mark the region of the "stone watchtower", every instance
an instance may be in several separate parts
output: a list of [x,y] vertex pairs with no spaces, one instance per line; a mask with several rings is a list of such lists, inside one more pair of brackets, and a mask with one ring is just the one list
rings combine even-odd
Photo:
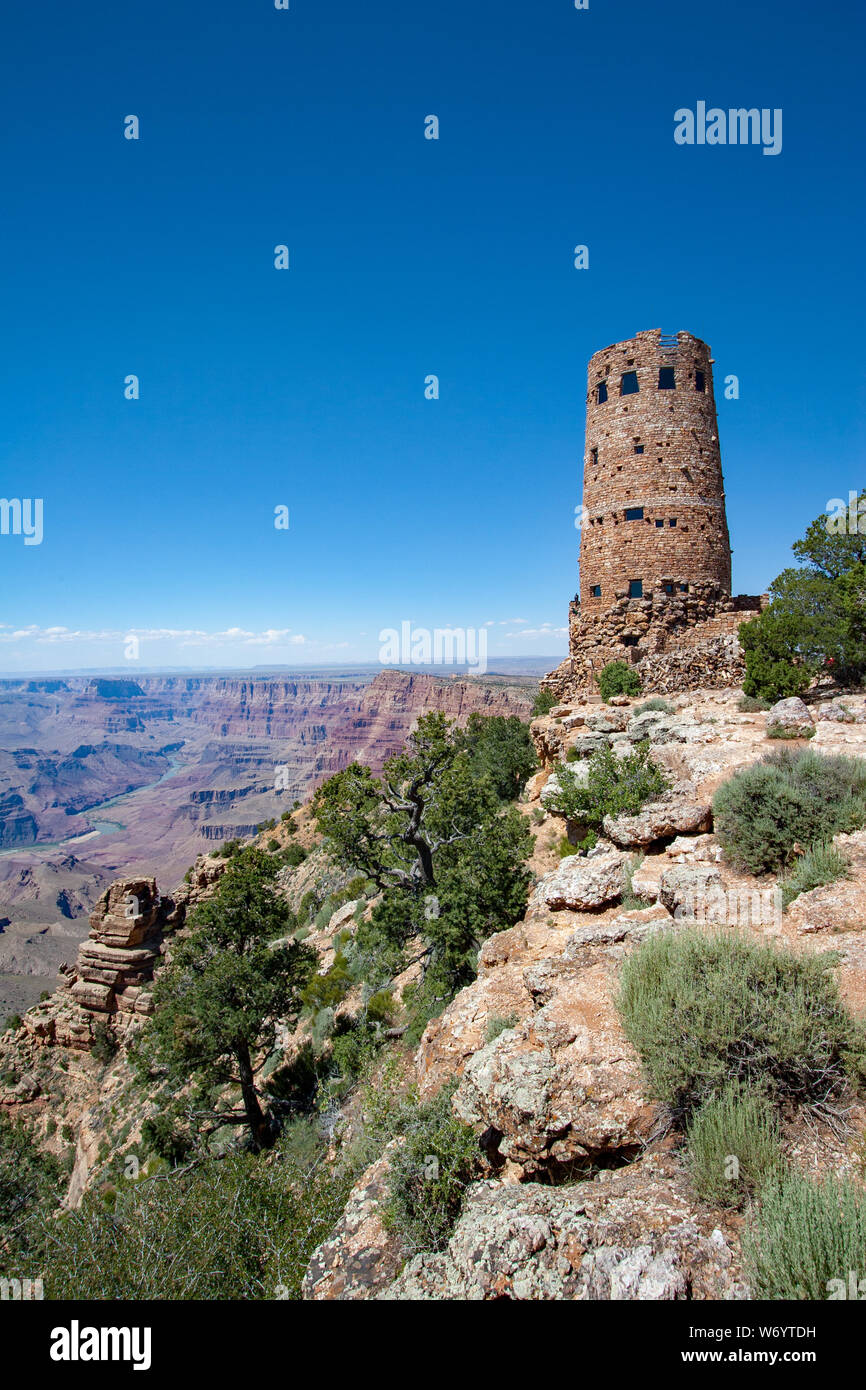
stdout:
[[573,685],[590,685],[604,663],[621,658],[636,663],[647,657],[734,633],[745,612],[760,607],[757,599],[731,597],[731,557],[709,347],[686,331],[664,336],[657,328],[596,352],[589,362],[579,573],[581,589],[570,610],[570,658],[555,675]]
[[669,595],[687,593],[693,585],[713,588],[721,595],[731,592],[731,564],[710,352],[706,344],[684,332],[666,338],[656,329],[595,353],[589,362],[581,540],[579,570],[582,613],[588,617],[610,608],[618,598],[643,598],[661,591]]

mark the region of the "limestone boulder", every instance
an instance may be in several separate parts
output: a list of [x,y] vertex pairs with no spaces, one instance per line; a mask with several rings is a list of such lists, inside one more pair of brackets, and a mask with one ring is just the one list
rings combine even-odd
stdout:
[[773,705],[767,715],[767,727],[768,731],[773,728],[794,732],[810,733],[814,728],[814,723],[810,710],[800,697],[791,697],[779,701]]
[[811,713],[815,722],[826,721],[849,723],[855,722],[855,714],[839,701],[830,701],[819,705]]
[[530,902],[530,910],[546,909],[551,910],[587,911],[601,908],[621,897],[623,890],[623,868],[626,857],[621,851],[614,849],[595,855],[585,856],[578,854],[569,856],[555,869],[541,880],[533,892]]
[[722,876],[715,864],[676,864],[662,871],[659,890],[659,900],[675,918],[705,917],[706,913],[700,909],[712,895],[717,894],[722,887]]
[[462,1213],[444,1254],[417,1255],[379,1298],[384,1301],[425,1300],[614,1301],[721,1300],[748,1298],[748,1289],[742,1277],[736,1228],[729,1217],[696,1204],[681,1169],[670,1156],[650,1157],[618,1171],[600,1173],[594,1180],[566,1187],[485,1182],[471,1186]]
[[712,809],[709,801],[699,796],[693,783],[682,780],[657,800],[648,803],[635,815],[606,816],[603,823],[605,834],[617,845],[623,847],[646,847],[655,842],[683,835],[699,835],[712,829]]

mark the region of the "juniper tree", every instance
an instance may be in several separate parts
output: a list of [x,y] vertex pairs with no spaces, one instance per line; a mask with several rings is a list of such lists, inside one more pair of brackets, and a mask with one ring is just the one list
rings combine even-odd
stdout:
[[[294,925],[290,906],[277,893],[273,882],[280,866],[262,851],[250,847],[236,854],[220,880],[213,896],[194,909],[186,931],[174,945],[168,965],[160,972],[154,990],[155,1015],[135,1051],[139,1066],[179,1086],[193,1079],[192,1109],[214,1126],[245,1124],[254,1151],[271,1145],[276,1134],[273,1118],[264,1110],[258,1076],[275,1042],[278,1023],[294,1023],[300,1010],[302,991],[318,960],[308,946],[279,939]],[[240,1109],[224,1107],[222,1097],[233,1086],[240,1090]]]

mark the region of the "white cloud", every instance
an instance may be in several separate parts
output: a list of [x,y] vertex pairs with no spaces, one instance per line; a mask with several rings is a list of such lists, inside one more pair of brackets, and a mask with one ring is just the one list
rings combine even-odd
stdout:
[[536,629],[529,628],[525,628],[517,632],[509,632],[503,635],[507,638],[519,638],[523,639],[530,638],[553,638],[567,635],[568,629],[564,627],[554,627],[549,624],[545,624],[541,627]]
[[70,629],[60,626],[43,627],[33,624],[26,627],[12,630],[5,624],[0,629],[0,643],[34,642],[42,645],[68,643],[124,642],[131,636],[136,636],[143,642],[160,642],[175,643],[181,647],[214,645],[221,646],[271,646],[307,644],[310,639],[289,629],[268,629],[258,632],[235,627],[215,632],[193,629],[149,629],[134,627],[121,630],[104,630]]

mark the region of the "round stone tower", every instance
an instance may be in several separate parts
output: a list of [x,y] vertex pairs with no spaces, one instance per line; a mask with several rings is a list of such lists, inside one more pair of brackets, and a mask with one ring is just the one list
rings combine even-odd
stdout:
[[613,609],[631,609],[629,600],[658,601],[690,594],[706,604],[731,594],[731,555],[726,515],[710,350],[703,341],[683,331],[671,336],[654,329],[596,352],[589,362],[580,559],[580,618],[583,626]]

